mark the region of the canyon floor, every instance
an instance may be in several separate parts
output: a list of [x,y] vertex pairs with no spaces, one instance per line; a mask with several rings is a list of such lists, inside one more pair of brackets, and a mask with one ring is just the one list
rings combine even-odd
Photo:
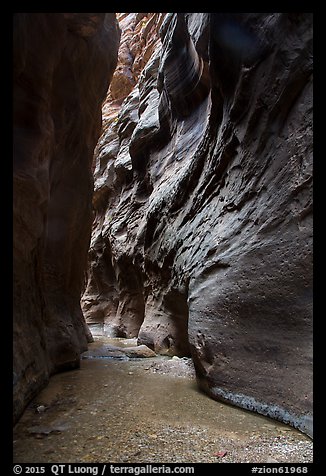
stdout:
[[49,384],[31,403],[14,429],[14,463],[64,462],[69,463],[97,462],[128,463],[192,463],[249,462],[254,463],[283,462],[300,463],[313,462],[313,443],[309,438],[292,428],[250,412],[212,400],[197,388],[191,359],[157,356],[144,358],[139,355],[152,355],[141,349],[137,352],[135,339],[115,339],[98,336],[83,356],[80,369],[52,376]]

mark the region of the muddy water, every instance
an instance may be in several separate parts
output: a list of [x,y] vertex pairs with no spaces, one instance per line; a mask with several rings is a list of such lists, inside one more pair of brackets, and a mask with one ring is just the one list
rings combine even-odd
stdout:
[[[91,347],[86,359],[81,360],[81,369],[54,375],[49,384],[29,406],[14,430],[14,463],[50,462],[127,462],[138,463],[155,462],[159,463],[177,462],[181,463],[204,462],[312,462],[312,441],[302,434],[286,426],[249,412],[212,400],[198,390],[194,378],[186,377],[182,372],[161,373],[159,368],[166,369],[167,358],[117,359],[100,354],[99,349],[105,349],[103,340],[98,339]],[[106,339],[111,345],[123,347],[125,341],[114,339]]]

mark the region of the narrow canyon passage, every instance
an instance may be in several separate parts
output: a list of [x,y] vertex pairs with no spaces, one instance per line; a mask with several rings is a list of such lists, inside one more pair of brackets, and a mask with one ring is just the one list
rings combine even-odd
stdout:
[[312,220],[313,189],[312,132],[313,40],[312,13],[15,13],[14,20],[14,222],[13,413],[15,462],[311,462],[313,428],[312,341]]
[[[29,406],[14,431],[14,463],[69,462],[155,463],[276,462],[312,462],[312,441],[301,433],[287,426],[238,408],[212,400],[198,390],[194,376],[194,371],[190,359],[163,357],[141,357],[135,351],[135,339],[113,339],[98,336],[83,356],[80,369],[59,374],[53,377],[48,385]],[[122,349],[108,351],[112,346],[116,349]]]

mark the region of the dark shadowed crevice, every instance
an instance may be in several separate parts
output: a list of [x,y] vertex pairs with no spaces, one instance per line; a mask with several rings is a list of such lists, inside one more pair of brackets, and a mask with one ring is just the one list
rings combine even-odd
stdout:
[[112,261],[112,251],[109,243],[104,244],[100,240],[94,242],[89,252],[89,266],[87,286],[84,293],[88,297],[82,300],[82,307],[85,318],[90,328],[94,333],[103,332],[105,323],[111,316],[115,314],[119,304],[118,289],[115,272]]
[[116,264],[116,271],[119,294],[119,304],[115,316],[108,316],[104,329],[105,334],[110,336],[131,338],[137,336],[144,319],[144,314],[145,304],[144,300],[143,279],[142,273],[138,266],[133,263],[128,257],[121,257]]
[[[183,356],[187,357],[191,356],[189,344],[188,331],[188,314],[187,291],[184,287],[174,287],[168,286],[165,290],[156,288],[152,285],[146,288],[146,295],[145,318],[138,335],[138,343],[146,345],[159,354],[172,356],[175,355],[179,357]],[[160,281],[168,283],[168,266],[165,267],[166,274],[157,275],[156,279]],[[149,281],[153,283],[153,275]],[[159,269],[156,268],[156,274]]]
[[175,333],[171,350],[178,356],[191,356],[188,333],[188,312],[187,295],[177,290],[173,289],[168,293],[167,293],[163,300],[163,304],[167,313],[171,315],[171,320],[173,320],[173,324],[175,329]]

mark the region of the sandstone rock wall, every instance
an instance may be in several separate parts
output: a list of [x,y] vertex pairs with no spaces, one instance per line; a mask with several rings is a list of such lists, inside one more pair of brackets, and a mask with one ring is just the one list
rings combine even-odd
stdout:
[[79,365],[79,353],[87,348],[87,332],[80,306],[80,295],[83,284],[92,220],[91,204],[93,187],[91,168],[94,147],[101,132],[101,107],[116,64],[120,32],[114,14],[94,13],[17,13],[14,18],[14,246],[14,421],[18,418],[26,404],[47,381],[50,373]]
[[[93,206],[96,214],[89,257],[90,262],[89,277],[82,306],[90,323],[101,325],[106,334],[138,338],[138,342],[166,354],[193,355],[199,385],[210,395],[289,423],[311,435],[312,398],[312,18],[310,13],[242,13],[236,14],[168,13],[159,28],[160,38],[140,75],[124,101],[118,107],[98,145]],[[110,100],[120,96],[116,90]]]

